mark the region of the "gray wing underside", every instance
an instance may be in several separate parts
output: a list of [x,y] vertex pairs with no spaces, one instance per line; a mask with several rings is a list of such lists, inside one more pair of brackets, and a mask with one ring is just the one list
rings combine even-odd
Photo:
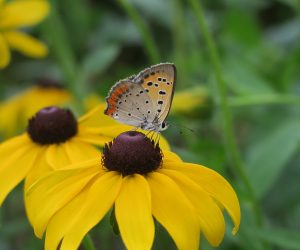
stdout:
[[117,108],[116,112],[113,114],[113,118],[120,122],[133,126],[140,127],[143,123],[153,121],[156,114],[153,111],[153,104],[151,100],[145,90],[139,85],[134,83],[129,80],[122,80],[116,84],[124,83],[129,87],[128,92],[124,94],[118,99]]
[[[176,82],[176,68],[174,64],[170,63],[163,63],[155,65],[145,69],[135,76],[131,76],[130,79],[134,82],[138,84],[144,85],[144,88],[152,89],[154,85],[159,84],[158,89],[167,94],[163,95],[159,95],[159,91],[155,91],[157,92],[156,96],[153,95],[155,101],[156,101],[153,105],[153,109],[156,113],[154,116],[158,123],[162,123],[168,115],[171,106],[175,88]],[[152,87],[149,87],[145,84],[148,82],[147,79],[152,81],[153,83]],[[156,80],[160,78],[166,78],[166,82]]]

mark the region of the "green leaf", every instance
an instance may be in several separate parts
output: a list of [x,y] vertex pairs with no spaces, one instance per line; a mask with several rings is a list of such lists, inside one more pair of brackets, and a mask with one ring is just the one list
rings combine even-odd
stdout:
[[110,223],[112,227],[113,231],[115,235],[120,235],[120,233],[118,225],[115,214],[115,206],[114,206],[111,212],[110,219]]
[[253,238],[259,238],[275,245],[281,249],[290,250],[294,250],[292,249],[299,250],[300,248],[300,242],[299,231],[293,231],[286,229],[256,229],[252,231],[253,235]]
[[260,43],[261,39],[261,31],[258,23],[254,16],[250,13],[244,10],[238,9],[231,9],[226,12],[224,19],[224,35],[228,36],[232,38],[241,44],[252,47],[252,46],[256,46]]
[[248,95],[252,94],[253,95],[258,93],[263,94],[267,94],[276,92],[273,89],[271,84],[265,79],[252,67],[240,59],[238,60],[235,58],[231,58],[226,60],[224,74],[225,72],[225,79],[228,86],[234,93],[241,95]]
[[131,0],[128,2],[138,8],[139,12],[141,12],[144,17],[148,17],[154,20],[160,24],[163,25],[167,25],[165,26],[170,27],[172,23],[172,11],[169,10],[172,6],[172,1],[168,0],[163,1],[157,0],[148,1],[142,0]]
[[300,125],[300,119],[291,119],[277,125],[275,129],[270,131],[260,140],[255,143],[252,143],[247,154],[246,161],[247,171],[256,193],[261,199],[271,187],[285,166],[288,161],[296,152],[299,147],[300,134],[298,133]]
[[84,60],[82,64],[82,68],[80,76],[81,76],[81,79],[87,79],[90,77],[94,76],[94,75],[103,73],[114,61],[116,59],[120,52],[120,47],[116,45],[112,44],[104,47],[101,47],[96,50],[92,51]]

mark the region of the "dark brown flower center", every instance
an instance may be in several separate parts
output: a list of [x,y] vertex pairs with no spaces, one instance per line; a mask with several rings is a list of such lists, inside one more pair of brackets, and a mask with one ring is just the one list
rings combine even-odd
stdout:
[[59,82],[59,81],[53,79],[47,78],[39,78],[37,81],[36,85],[40,88],[47,89],[62,89],[63,87]]
[[42,109],[35,114],[29,121],[28,124],[27,131],[31,139],[35,142],[43,145],[48,144],[52,144],[61,143],[66,141],[76,135],[77,131],[77,122],[72,112],[68,109],[62,109],[54,106],[50,106]]
[[102,161],[103,166],[107,169],[111,171],[116,171],[120,172],[124,176],[131,175],[136,173],[139,174],[144,175],[150,172],[154,171],[160,167],[162,162],[162,153],[160,148],[158,144],[151,140],[142,133],[134,131],[129,131],[121,134],[117,137],[111,142],[105,145],[103,150]]

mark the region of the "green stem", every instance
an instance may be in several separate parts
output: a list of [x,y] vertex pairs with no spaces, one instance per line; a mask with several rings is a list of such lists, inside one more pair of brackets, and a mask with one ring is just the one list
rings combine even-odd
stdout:
[[131,19],[134,24],[140,33],[142,39],[144,43],[146,52],[149,59],[152,64],[155,64],[161,61],[160,60],[159,52],[156,46],[153,38],[151,35],[151,33],[143,19],[137,10],[130,4],[129,4],[127,0],[118,0],[119,5],[121,6]]
[[93,241],[90,235],[88,233],[83,240],[83,242],[82,243],[85,249],[86,250],[94,250],[96,249],[94,245]]
[[70,45],[70,41],[68,40],[67,35],[66,29],[56,10],[56,6],[55,1],[52,1],[53,5],[50,16],[45,22],[43,26],[43,32],[51,47],[53,53],[56,57],[61,68],[62,72],[64,76],[64,80],[68,88],[72,93],[75,100],[75,104],[77,109],[81,110],[82,106],[81,104],[84,91],[83,88],[85,84],[78,82],[78,75],[77,77],[78,68],[74,54]]
[[239,177],[243,182],[248,192],[248,194],[251,199],[252,207],[256,220],[257,225],[260,226],[262,225],[262,217],[259,205],[257,200],[251,183],[245,171],[238,149],[235,139],[233,131],[234,130],[233,125],[232,118],[229,107],[227,97],[227,88],[222,75],[221,65],[218,53],[213,39],[208,29],[204,16],[203,12],[202,7],[199,0],[189,0],[191,6],[194,12],[198,22],[198,24],[208,48],[210,58],[216,78],[217,86],[217,91],[218,97],[220,101],[221,114],[223,122],[224,137],[225,141],[226,149],[232,163],[231,166],[236,173],[238,173]]
[[274,94],[264,94],[262,95],[249,96],[233,97],[229,98],[228,103],[231,107],[252,106],[256,105],[277,104],[283,104],[300,105],[300,99],[299,97],[294,95]]
[[178,67],[180,70],[180,82],[187,84],[189,82],[188,79],[187,74],[188,76],[187,70],[189,66],[186,62],[187,62],[186,57],[188,52],[187,49],[186,28],[185,18],[183,10],[184,10],[183,5],[181,0],[174,0],[172,3],[172,17],[173,24],[172,28],[174,47],[174,55],[175,63]]
[[297,13],[298,17],[299,19],[300,17],[300,2],[299,1],[295,1],[295,12]]

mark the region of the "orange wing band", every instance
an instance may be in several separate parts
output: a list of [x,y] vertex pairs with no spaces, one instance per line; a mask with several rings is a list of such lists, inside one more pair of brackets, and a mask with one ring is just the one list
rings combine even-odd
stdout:
[[110,95],[107,99],[108,106],[106,110],[105,109],[105,114],[111,116],[113,115],[117,108],[117,103],[121,96],[128,90],[128,86],[124,86],[124,85],[122,86],[116,86],[112,91]]

